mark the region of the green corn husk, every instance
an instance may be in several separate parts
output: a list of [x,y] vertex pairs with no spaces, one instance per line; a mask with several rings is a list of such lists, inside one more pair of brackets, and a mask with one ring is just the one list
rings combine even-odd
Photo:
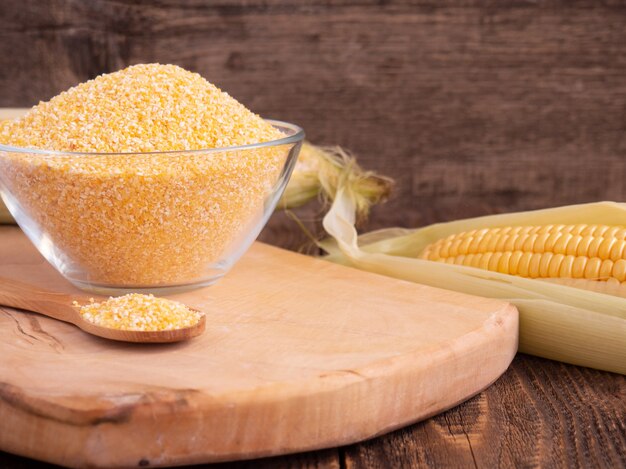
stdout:
[[420,252],[429,244],[452,234],[474,229],[515,225],[565,224],[585,223],[594,224],[626,225],[626,204],[604,202],[509,214],[489,216],[432,225],[424,228],[412,230],[395,228],[377,231],[358,237],[355,227],[355,204],[349,188],[341,188],[324,221],[324,228],[333,238],[320,243],[329,254],[326,259],[379,274],[470,294],[503,299],[516,305],[520,313],[520,351],[573,364],[626,374],[626,299],[603,291],[593,291],[566,284],[530,279],[473,268],[417,259]]

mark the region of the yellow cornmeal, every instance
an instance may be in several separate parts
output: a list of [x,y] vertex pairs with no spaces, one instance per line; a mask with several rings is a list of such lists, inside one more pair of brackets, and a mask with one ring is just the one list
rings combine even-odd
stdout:
[[[278,147],[215,153],[72,155],[43,155],[35,153],[0,152],[0,176],[23,208],[43,230],[60,253],[89,274],[89,281],[97,284],[133,287],[192,283],[208,275],[207,264],[218,261],[228,243],[244,234],[251,219],[260,217],[265,197],[277,180],[284,165],[288,148]],[[21,118],[0,126],[0,143],[15,146],[64,151],[105,152],[138,152],[200,149],[264,142],[285,137],[282,133],[198,75],[175,66],[151,64],[134,66],[81,84],[34,108]]]
[[[100,303],[93,302],[80,307],[79,311],[84,320],[100,326],[122,330],[147,331],[161,331],[185,328],[195,326],[204,314],[190,309],[181,303],[161,298],[157,298],[152,295],[134,294],[129,294],[123,296],[109,299]],[[79,304],[74,302],[75,307]]]
[[200,76],[173,65],[143,64],[129,67],[115,73],[103,75],[72,88],[45,102],[40,103],[24,116],[0,128],[0,142],[21,147],[78,152],[138,152],[188,150],[234,146],[268,141],[281,138],[282,134],[227,94]]

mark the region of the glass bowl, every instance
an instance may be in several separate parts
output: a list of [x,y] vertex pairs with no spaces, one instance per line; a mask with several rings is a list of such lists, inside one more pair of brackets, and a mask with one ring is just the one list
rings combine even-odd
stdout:
[[22,229],[45,258],[67,279],[80,288],[103,294],[122,294],[130,291],[166,294],[208,285],[222,277],[254,241],[274,210],[294,167],[304,134],[299,126],[277,121],[268,121],[285,134],[284,138],[268,142],[234,147],[187,151],[140,153],[69,153],[21,148],[0,145],[0,195]]

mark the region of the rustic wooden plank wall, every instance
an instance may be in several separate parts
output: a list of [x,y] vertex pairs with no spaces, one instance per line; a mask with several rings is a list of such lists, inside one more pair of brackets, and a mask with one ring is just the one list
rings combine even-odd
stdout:
[[147,1],[109,0],[3,0],[0,4],[0,106],[29,106],[83,80],[135,63],[156,61],[175,63],[204,75],[260,114],[301,123],[314,143],[343,145],[356,153],[364,166],[384,172],[399,181],[393,200],[375,210],[368,227],[420,225],[459,217],[607,199],[626,201],[626,1],[524,1],[508,2],[457,0],[433,1],[407,0],[297,1],[293,0]]

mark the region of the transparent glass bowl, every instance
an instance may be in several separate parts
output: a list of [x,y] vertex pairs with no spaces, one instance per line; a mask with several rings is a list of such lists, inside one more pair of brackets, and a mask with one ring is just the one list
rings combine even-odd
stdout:
[[272,213],[291,175],[304,135],[303,130],[295,125],[277,121],[268,121],[285,134],[284,138],[268,142],[234,147],[202,150],[146,153],[68,153],[20,148],[0,145],[0,195],[22,229],[41,253],[62,275],[79,288],[105,294],[122,294],[130,291],[162,294],[191,289],[213,283],[225,274],[254,241]]

